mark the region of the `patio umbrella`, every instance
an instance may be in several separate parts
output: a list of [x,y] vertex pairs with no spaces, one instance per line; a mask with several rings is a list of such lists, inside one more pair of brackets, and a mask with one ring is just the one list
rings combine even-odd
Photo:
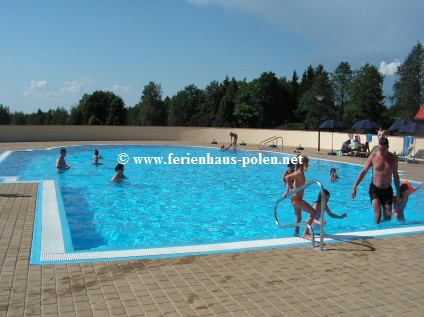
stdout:
[[[398,131],[401,133],[409,134],[417,136],[424,136],[424,125],[419,124],[417,123],[413,123],[413,122],[405,126],[401,129]],[[416,140],[414,143],[414,162],[415,160],[415,148]]]
[[319,127],[319,129],[326,130],[330,130],[332,133],[332,147],[331,152],[328,152],[328,155],[336,155],[336,154],[333,150],[333,134],[334,130],[341,129],[345,128],[344,127],[343,123],[337,120],[326,120],[326,121],[322,123]]
[[414,123],[412,122],[405,126],[401,129],[398,131],[401,133],[406,133],[418,136],[424,136],[424,125],[418,124],[419,123]]
[[368,119],[364,120],[362,120],[355,123],[352,127],[352,129],[361,129],[368,130],[377,129],[379,126],[374,122]]
[[407,125],[411,123],[412,123],[412,121],[406,120],[398,120],[392,124],[388,129],[388,131],[393,132],[399,131],[400,130]]

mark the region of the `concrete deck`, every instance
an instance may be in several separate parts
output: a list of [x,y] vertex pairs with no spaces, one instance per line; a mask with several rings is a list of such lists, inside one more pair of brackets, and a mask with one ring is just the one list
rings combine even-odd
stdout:
[[[0,192],[0,316],[147,316],[424,316],[424,234],[388,238],[336,243],[327,246],[327,252],[321,252],[308,247],[285,248],[213,255],[193,256],[169,259],[101,262],[59,265],[29,266],[37,184],[1,184]],[[36,143],[0,144],[0,150],[42,148],[67,144],[57,143]],[[424,166],[409,164],[400,164],[407,178],[422,181],[424,177]],[[362,164],[366,159],[341,157],[330,157]],[[309,150],[302,153],[312,156],[330,158],[326,155]]]

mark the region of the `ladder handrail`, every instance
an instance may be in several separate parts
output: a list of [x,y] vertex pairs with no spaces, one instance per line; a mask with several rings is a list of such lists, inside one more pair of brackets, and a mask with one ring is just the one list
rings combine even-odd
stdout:
[[276,224],[279,228],[284,228],[296,226],[307,226],[311,233],[313,247],[314,245],[314,232],[311,225],[304,223],[298,223],[285,225],[281,225],[278,219],[277,208],[278,210],[278,204],[282,201],[296,193],[308,187],[313,184],[317,184],[320,188],[321,196],[322,194],[321,205],[321,221],[320,244],[320,250],[323,251],[324,228],[325,220],[326,203],[325,199],[324,190],[321,182],[315,179],[313,179],[302,186],[288,193],[287,197],[282,197],[277,200],[274,205],[274,216]]
[[[276,141],[276,148],[278,145],[278,140],[281,139],[282,146],[281,151],[283,151],[283,138],[280,136],[274,136],[260,142],[258,146],[260,150],[264,150],[266,149],[265,146],[266,144],[271,142],[272,141]],[[269,148],[268,146],[267,149]]]

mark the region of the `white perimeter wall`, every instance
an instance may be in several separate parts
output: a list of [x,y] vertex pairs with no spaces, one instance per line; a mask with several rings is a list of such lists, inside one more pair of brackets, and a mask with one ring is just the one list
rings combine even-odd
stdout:
[[[234,132],[238,134],[239,144],[242,140],[251,146],[273,136],[281,136],[284,141],[284,146],[297,146],[301,145],[306,148],[318,148],[318,131],[310,131],[273,130],[263,129],[244,129],[189,127],[161,127],[139,126],[18,126],[9,126],[0,125],[0,142],[63,141],[164,141],[175,141],[201,143],[208,143],[215,138],[219,145],[230,143],[229,133]],[[332,148],[332,132],[320,132],[321,150],[327,150]],[[343,142],[352,137],[352,134],[333,132],[334,149],[339,150]],[[389,136],[390,150],[400,152],[403,145],[403,137]],[[424,138],[418,138],[415,149],[424,149]],[[377,144],[377,136],[373,135],[370,148]],[[361,139],[364,143],[367,135],[361,134]]]

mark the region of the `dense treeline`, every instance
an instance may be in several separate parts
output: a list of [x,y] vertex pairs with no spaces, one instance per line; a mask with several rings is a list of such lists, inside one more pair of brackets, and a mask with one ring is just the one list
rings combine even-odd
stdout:
[[295,70],[290,78],[279,78],[272,72],[263,72],[260,77],[249,82],[226,77],[222,82],[213,81],[204,89],[200,89],[194,85],[189,85],[171,97],[162,98],[161,84],[151,82],[144,87],[139,103],[131,107],[126,108],[121,97],[109,91],[98,91],[82,96],[81,100],[68,111],[61,107],[45,112],[39,110],[31,115],[20,112],[11,113],[8,107],[0,105],[0,124],[70,125],[135,125],[227,127],[301,129],[316,130],[319,124],[328,119],[340,119],[348,126],[361,119],[370,119],[386,127],[396,119],[412,119],[424,100],[424,49],[422,44],[418,43],[398,69],[396,81],[393,88],[394,94],[389,99],[392,103],[391,108],[384,105],[383,85],[384,77],[375,66],[367,64],[354,71],[348,62],[341,62],[332,74],[327,72],[322,65],[308,67],[303,73],[300,80]]

